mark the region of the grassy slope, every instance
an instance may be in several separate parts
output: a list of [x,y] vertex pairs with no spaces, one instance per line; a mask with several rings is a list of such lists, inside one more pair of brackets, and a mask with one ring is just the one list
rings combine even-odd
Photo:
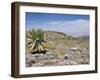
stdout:
[[[60,32],[50,31],[45,31],[46,35],[47,44],[48,44],[46,47],[47,49],[52,50],[54,54],[58,56],[61,55],[65,54],[68,50],[66,49],[69,48],[81,48],[79,49],[84,48],[89,48],[89,38],[87,37],[81,37],[77,38],[70,36],[69,36],[65,34]],[[29,50],[27,47],[27,52]]]
[[[57,48],[59,45],[60,47],[69,47],[69,48],[71,47],[72,48],[72,47],[87,48],[89,47],[89,38],[86,37],[86,38],[85,37],[83,38],[83,37],[74,38],[76,37],[69,36],[63,33],[59,33],[59,32],[48,31],[46,33],[47,34],[47,38],[46,39],[47,39],[47,42],[52,49],[52,47]],[[52,45],[50,46],[50,45]],[[52,47],[51,47],[52,46]]]

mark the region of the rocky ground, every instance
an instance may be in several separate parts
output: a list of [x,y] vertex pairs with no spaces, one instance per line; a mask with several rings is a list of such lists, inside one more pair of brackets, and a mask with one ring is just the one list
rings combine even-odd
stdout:
[[66,49],[66,53],[64,55],[58,56],[54,55],[52,50],[47,50],[49,51],[45,54],[40,53],[42,54],[39,54],[38,53],[36,54],[27,53],[26,55],[26,67],[32,67],[33,65],[33,67],[37,66],[35,67],[42,66],[40,67],[45,66],[57,66],[72,65],[76,65],[89,64],[89,49],[85,48],[80,49],[78,48],[74,48],[76,47],[72,48],[68,48]]
[[[27,46],[26,47],[26,67],[43,66],[57,66],[72,65],[76,65],[89,64],[89,46],[90,48],[89,43],[89,36],[84,36],[74,37],[61,32],[49,31],[45,31],[47,44],[45,47],[46,48],[48,52],[45,54],[31,54]],[[28,42],[28,40],[25,41]]]

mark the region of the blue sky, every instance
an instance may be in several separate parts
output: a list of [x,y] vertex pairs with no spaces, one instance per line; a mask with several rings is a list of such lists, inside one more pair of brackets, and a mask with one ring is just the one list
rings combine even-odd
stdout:
[[69,35],[76,36],[89,36],[89,24],[90,26],[89,21],[90,23],[89,15],[82,15],[66,14],[58,14],[44,13],[40,13],[26,12],[26,29],[27,31],[33,28],[37,29],[40,28],[47,31],[49,30],[50,31],[56,31],[65,33]]

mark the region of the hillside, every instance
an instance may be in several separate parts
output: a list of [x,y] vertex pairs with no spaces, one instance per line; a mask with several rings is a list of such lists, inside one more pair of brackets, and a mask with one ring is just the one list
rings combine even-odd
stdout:
[[80,36],[82,37],[76,37],[78,38],[70,36],[60,32],[48,31],[44,32],[46,33],[46,39],[49,46],[50,48],[50,46],[56,48],[60,47],[64,48],[62,47],[67,48],[65,47],[71,48],[75,47],[80,48],[88,48],[89,46],[89,37],[85,36],[87,37],[83,36],[85,37]]
[[89,37],[86,36],[82,37],[83,36],[79,37],[73,37],[65,34],[65,33],[53,31],[45,31],[47,44],[46,49],[49,51],[45,54],[28,54],[31,52],[29,52],[27,47],[26,62],[26,66],[52,66],[67,65],[72,65],[89,64]]

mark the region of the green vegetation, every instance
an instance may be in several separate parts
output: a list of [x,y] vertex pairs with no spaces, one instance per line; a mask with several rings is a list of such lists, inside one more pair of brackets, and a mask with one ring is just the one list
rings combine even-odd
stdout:
[[89,48],[89,37],[73,37],[60,32],[50,31],[44,31],[40,29],[33,29],[27,32],[27,39],[26,43],[27,41],[27,47],[26,45],[27,49],[27,52],[31,51],[35,52],[33,51],[49,50],[49,53],[50,51],[52,55],[53,54],[57,56],[62,56],[67,53],[69,53],[69,50],[67,49],[76,48],[82,49],[85,48]]
[[27,45],[28,49],[32,51],[36,51],[40,52],[40,51],[45,49],[46,42],[45,35],[44,31],[40,29],[34,30],[36,29],[33,29],[27,33],[27,39],[26,37],[27,41]]

